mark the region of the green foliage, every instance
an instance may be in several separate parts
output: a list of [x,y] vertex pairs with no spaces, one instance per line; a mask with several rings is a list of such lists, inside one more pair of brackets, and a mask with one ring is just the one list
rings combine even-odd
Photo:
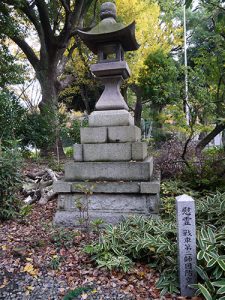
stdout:
[[55,120],[55,116],[54,112],[50,109],[46,107],[45,107],[44,111],[41,115],[39,112],[34,112],[26,115],[26,123],[24,128],[23,131],[24,132],[23,143],[25,146],[30,145],[34,146],[38,148],[46,148],[46,145],[51,146],[55,140],[55,128],[53,125],[53,120]]
[[[167,293],[179,293],[177,262],[177,237],[175,215],[175,209],[169,211],[164,219],[137,217],[132,217],[125,220],[116,226],[107,225],[104,232],[99,236],[99,241],[85,247],[85,251],[90,254],[100,267],[121,269],[126,272],[132,267],[133,263],[138,260],[148,262],[150,266],[160,272],[160,277],[156,285],[161,291],[162,296]],[[204,295],[205,289],[208,289],[211,294],[213,292],[208,288],[214,285],[213,293],[222,293],[223,289],[219,289],[215,288],[224,277],[225,257],[224,249],[225,243],[225,194],[218,193],[214,195],[197,199],[197,211],[196,215],[197,225],[197,240],[199,265],[198,263],[199,280],[197,288]],[[176,192],[179,193],[185,192],[182,188],[180,182],[173,184],[169,183],[168,185],[163,184],[163,190],[165,194],[176,196]],[[209,283],[203,282],[207,279]],[[211,281],[217,283],[210,283]]]
[[150,54],[146,60],[145,65],[140,74],[139,82],[142,93],[143,100],[148,103],[149,107],[148,108],[150,112],[150,116],[154,121],[152,134],[157,140],[166,138],[166,133],[161,132],[162,130],[162,122],[160,119],[160,113],[165,106],[172,103],[176,103],[179,98],[179,94],[178,81],[179,71],[176,64],[174,60],[166,54],[160,49]]
[[176,268],[172,269],[170,267],[170,269],[162,271],[162,272],[160,275],[160,277],[156,285],[157,288],[162,291],[161,292],[160,295],[162,296],[168,293],[172,294],[174,293],[178,293],[179,295],[179,285],[177,275],[177,270]]
[[68,249],[69,248],[73,247],[74,243],[74,238],[78,234],[70,230],[61,228],[57,228],[53,227],[51,230],[51,241],[58,249],[63,248],[63,247]]
[[225,191],[224,179],[223,172],[224,174],[225,163],[224,158],[223,160],[224,155],[220,157],[213,157],[207,155],[198,162],[189,161],[189,166],[184,169],[181,179],[188,182],[191,188],[200,192],[209,191],[214,191],[218,190]]
[[7,140],[20,139],[22,138],[22,131],[25,123],[25,119],[26,111],[19,103],[15,96],[11,94],[6,90],[0,90],[0,126],[1,130],[0,137],[1,140],[3,145],[7,144]]
[[73,157],[73,147],[66,147],[65,149],[64,147],[64,151],[66,155],[66,156],[70,158]]
[[0,47],[0,88],[4,88],[7,84],[15,84],[22,83],[23,79],[22,75],[23,75],[24,70],[21,65],[17,64],[15,58],[10,54],[9,49],[5,45],[1,44]]
[[63,258],[62,257],[58,255],[54,255],[51,259],[50,264],[49,262],[49,267],[54,270],[58,270],[60,266],[60,264]]
[[145,67],[142,71],[140,77],[141,86],[144,94],[144,98],[151,100],[153,107],[156,106],[162,107],[172,102],[173,104],[178,97],[177,91],[173,85],[176,84],[179,73],[176,65],[175,61],[161,50],[157,50],[157,51],[149,55],[145,62]]
[[204,125],[218,123],[219,118],[224,118],[224,80],[222,80],[225,71],[224,68],[225,56],[224,49],[225,45],[224,40],[224,30],[225,14],[222,5],[222,1],[218,0],[213,0],[209,1],[200,1],[200,4],[195,12],[189,11],[188,22],[188,29],[192,31],[190,42],[191,46],[188,52],[190,70],[189,71],[189,97],[193,113],[198,116],[198,120]]
[[175,218],[175,213],[174,215],[175,207],[175,197],[179,195],[186,194],[187,194],[195,198],[196,199],[199,195],[197,194],[199,193],[194,191],[190,188],[188,183],[177,179],[175,180],[171,180],[165,181],[161,183],[161,207],[160,212],[162,217],[172,219],[170,218]]
[[[166,269],[168,272],[162,275],[167,277],[171,274],[177,274],[176,265],[176,228],[174,223],[168,222],[162,222],[162,220],[158,219],[138,217],[136,216],[125,220],[116,226],[107,225],[104,233],[100,236],[99,241],[90,245],[85,248],[86,252],[94,256],[94,258],[101,267],[106,267],[110,269],[114,268],[121,269],[126,272],[132,265],[134,260],[144,260],[161,272]],[[174,281],[169,287],[165,287],[164,292],[166,292],[174,288],[173,292],[177,292],[177,285]]]
[[100,218],[99,218],[92,220],[90,223],[90,224],[93,230],[94,231],[98,234],[100,234],[100,231],[104,223],[104,220]]
[[225,225],[225,193],[222,193],[218,192],[210,196],[204,197],[196,201],[197,213],[197,223],[198,223],[200,227],[202,223],[206,224],[216,226],[217,228],[222,226]]
[[64,169],[64,164],[59,162],[59,161],[56,160],[54,156],[50,156],[48,159],[48,166],[54,171],[58,172],[62,172]]
[[80,296],[84,293],[86,293],[92,290],[92,288],[90,287],[77,287],[77,288],[73,290],[68,292],[67,295],[64,296],[63,300],[72,300],[79,296]]
[[16,146],[15,142],[11,142],[11,148],[1,148],[0,144],[0,220],[6,220],[11,218],[15,216],[19,210],[20,202],[17,198],[17,194],[21,185],[21,176],[19,172],[19,169],[21,165],[21,159],[20,154]]
[[89,213],[89,209],[90,203],[91,201],[89,195],[90,197],[93,193],[94,187],[95,187],[92,183],[88,183],[88,181],[85,185],[83,184],[76,184],[76,189],[81,192],[85,196],[78,197],[74,200],[74,204],[75,206],[79,211],[80,218],[79,219],[80,224],[85,230],[87,235],[88,241],[90,238],[90,229],[91,225]]
[[21,218],[23,220],[28,216],[31,214],[33,207],[33,206],[29,204],[25,204],[27,205],[24,205],[21,207],[18,215],[20,219]]
[[197,258],[199,262],[197,269],[198,274],[202,281],[195,286],[198,290],[197,291],[198,295],[200,292],[206,300],[215,299],[219,299],[223,300],[225,297],[225,225],[221,228],[217,229],[212,229],[211,226],[204,226],[198,233],[198,241],[199,251],[197,255]]
[[80,143],[80,128],[83,127],[87,127],[87,123],[86,121],[82,121],[78,119],[74,119],[73,121],[69,122],[70,124],[70,126],[68,127],[64,125],[61,129],[61,135],[63,143],[66,146],[70,146],[74,144],[75,143]]

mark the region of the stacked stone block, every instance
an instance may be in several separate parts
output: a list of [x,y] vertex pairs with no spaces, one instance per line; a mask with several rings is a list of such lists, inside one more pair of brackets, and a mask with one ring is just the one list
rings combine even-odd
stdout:
[[128,111],[123,110],[107,111],[96,111],[91,114],[89,118],[89,127],[85,128],[81,128],[81,144],[74,144],[74,161],[70,162],[65,165],[65,177],[63,181],[56,182],[54,186],[54,191],[58,193],[58,208],[55,218],[55,223],[67,226],[77,226],[81,225],[81,219],[87,217],[91,220],[100,218],[107,222],[115,224],[123,218],[133,215],[142,215],[147,216],[158,213],[159,192],[160,184],[159,179],[154,177],[153,170],[153,158],[148,156],[147,146],[145,142],[141,142],[141,130],[135,126],[133,118]]

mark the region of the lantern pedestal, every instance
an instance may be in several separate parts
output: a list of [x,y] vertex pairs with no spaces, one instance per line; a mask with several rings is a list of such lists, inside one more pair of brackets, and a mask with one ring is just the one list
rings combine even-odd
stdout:
[[105,87],[104,91],[97,103],[96,102],[95,110],[99,111],[112,110],[119,110],[123,109],[128,110],[128,107],[120,91],[120,87],[123,80],[128,78],[130,75],[130,71],[128,66],[125,61],[120,61],[116,62],[108,62],[95,64],[91,66],[91,70],[94,75],[102,82]]
[[90,221],[101,218],[105,222],[114,224],[126,217],[134,215],[138,215],[149,216],[158,214],[160,182],[159,176],[153,171],[153,158],[148,156],[147,145],[141,141],[141,130],[137,127],[133,125],[134,119],[127,110],[110,110],[108,111],[94,111],[89,118],[89,127],[85,128],[81,128],[81,145],[74,144],[74,162],[70,162],[65,165],[65,177],[63,181],[59,181],[54,184],[54,191],[59,194],[58,201],[58,209],[54,221],[56,224],[64,226],[76,226],[80,227],[85,225],[87,219]]

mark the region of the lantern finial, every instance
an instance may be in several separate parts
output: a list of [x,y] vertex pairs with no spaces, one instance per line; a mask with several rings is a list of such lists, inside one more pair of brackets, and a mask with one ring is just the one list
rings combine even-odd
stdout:
[[100,10],[100,16],[101,20],[108,18],[111,18],[116,19],[116,5],[114,3],[110,2],[106,2],[102,4]]

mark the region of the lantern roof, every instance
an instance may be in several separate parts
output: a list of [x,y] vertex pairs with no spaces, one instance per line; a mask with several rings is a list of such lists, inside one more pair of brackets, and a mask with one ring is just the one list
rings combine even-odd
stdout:
[[127,26],[121,23],[117,23],[116,18],[116,5],[110,2],[106,2],[101,5],[100,16],[101,20],[100,23],[90,30],[86,31],[77,30],[80,37],[90,50],[96,55],[100,49],[101,51],[101,46],[107,44],[121,44],[124,51],[134,51],[138,49],[139,45],[136,40],[135,35],[135,22],[133,22]]

